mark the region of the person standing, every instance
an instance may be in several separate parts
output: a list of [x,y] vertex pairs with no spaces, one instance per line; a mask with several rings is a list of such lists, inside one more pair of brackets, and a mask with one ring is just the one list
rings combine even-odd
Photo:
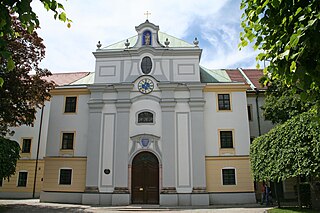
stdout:
[[261,204],[262,206],[266,198],[266,187],[265,182],[263,182],[261,190]]

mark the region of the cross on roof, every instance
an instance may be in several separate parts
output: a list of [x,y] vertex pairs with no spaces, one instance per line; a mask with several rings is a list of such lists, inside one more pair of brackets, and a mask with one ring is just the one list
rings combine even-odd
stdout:
[[148,16],[152,14],[148,12],[150,11],[148,11],[145,13],[143,14],[146,15],[148,21]]

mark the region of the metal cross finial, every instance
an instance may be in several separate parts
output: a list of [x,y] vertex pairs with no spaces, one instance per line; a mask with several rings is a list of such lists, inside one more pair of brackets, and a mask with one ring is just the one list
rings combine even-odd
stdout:
[[152,14],[148,12],[150,11],[148,11],[145,13],[143,14],[146,15],[148,21],[148,16]]

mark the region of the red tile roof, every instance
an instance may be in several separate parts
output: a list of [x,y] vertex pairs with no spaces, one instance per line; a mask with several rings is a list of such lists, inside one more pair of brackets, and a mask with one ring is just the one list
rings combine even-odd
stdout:
[[[249,77],[249,79],[257,89],[266,89],[259,83],[259,79],[263,76],[263,70],[259,69],[242,69],[242,70],[245,74],[248,79]],[[246,83],[246,79],[245,78],[238,69],[227,69],[226,71],[230,78],[232,82],[242,82]]]
[[57,85],[59,86],[66,85],[70,84],[90,74],[90,72],[74,72],[72,73],[55,73],[50,76],[43,78],[46,79],[48,81],[52,81]]
[[259,83],[260,78],[263,76],[263,70],[259,69],[242,69],[248,78],[249,78],[256,88],[261,89],[267,89]]
[[238,69],[229,69],[225,70],[229,76],[232,82],[241,82],[246,83],[246,80],[245,79],[239,71]]

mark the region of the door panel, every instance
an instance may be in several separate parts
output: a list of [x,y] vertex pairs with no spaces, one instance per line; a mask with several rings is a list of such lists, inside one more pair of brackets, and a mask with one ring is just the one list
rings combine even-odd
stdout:
[[159,163],[156,157],[152,153],[146,152],[142,152],[137,155],[133,160],[132,167],[132,203],[139,204],[159,204]]

